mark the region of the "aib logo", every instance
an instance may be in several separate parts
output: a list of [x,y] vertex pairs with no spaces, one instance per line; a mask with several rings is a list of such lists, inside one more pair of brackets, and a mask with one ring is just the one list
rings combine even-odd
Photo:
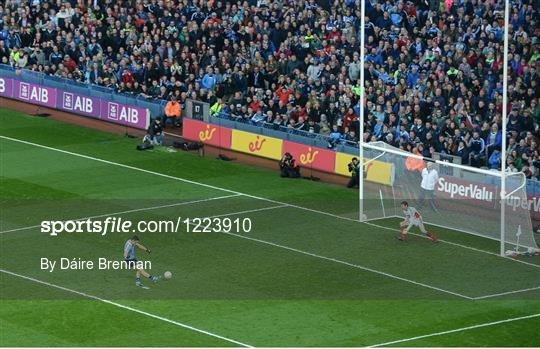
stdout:
[[31,85],[27,83],[20,83],[19,92],[19,98],[23,99],[44,104],[49,103],[49,92],[46,88],[36,85]]
[[311,147],[309,147],[308,150],[307,154],[304,154],[304,153],[300,155],[300,162],[303,164],[310,164],[314,162],[316,157],[319,153],[319,151],[313,151]]
[[210,125],[206,125],[206,130],[202,131],[199,132],[199,139],[204,142],[204,141],[208,141],[212,139],[216,129],[214,126],[212,129]]
[[263,145],[266,140],[265,138],[261,139],[261,137],[259,136],[257,136],[255,141],[254,142],[250,142],[248,147],[250,152],[254,152],[259,151],[261,150]]
[[20,83],[20,92],[19,94],[21,98],[25,99],[29,99],[30,97],[30,85],[26,83]]
[[63,106],[64,108],[69,109],[73,109],[73,94],[69,93],[64,93]]
[[113,103],[109,102],[108,104],[109,108],[109,119],[118,120],[118,112],[119,106],[117,103]]

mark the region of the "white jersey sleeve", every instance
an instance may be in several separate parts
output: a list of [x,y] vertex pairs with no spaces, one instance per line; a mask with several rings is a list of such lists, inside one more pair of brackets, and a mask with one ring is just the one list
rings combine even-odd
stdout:
[[416,225],[422,223],[422,218],[419,212],[413,207],[408,207],[407,210],[404,211],[405,217],[406,220],[410,223]]

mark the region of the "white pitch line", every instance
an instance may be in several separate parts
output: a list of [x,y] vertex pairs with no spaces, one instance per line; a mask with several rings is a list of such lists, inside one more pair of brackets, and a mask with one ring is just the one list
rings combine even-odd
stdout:
[[329,257],[324,256],[283,245],[235,233],[227,232],[221,232],[225,234],[241,238],[268,245],[287,250],[301,254],[337,263],[344,265],[376,274],[382,275],[387,277],[430,289],[449,294],[462,298],[470,300],[473,300],[473,298],[465,295],[426,284],[401,277],[374,269]]
[[200,333],[232,343],[242,347],[253,348],[253,346],[204,330],[173,320],[160,316],[135,308],[115,302],[92,295],[79,291],[71,289],[34,278],[9,271],[4,269],[0,269],[0,272],[24,279],[54,288],[79,295],[91,299],[98,301],[140,314],[149,317],[175,325],[187,329]]
[[199,182],[183,178],[165,174],[149,170],[103,159],[90,156],[69,151],[22,140],[15,138],[0,135],[0,138],[49,150],[87,159],[111,165],[129,169],[170,179],[217,190],[239,195],[276,204],[285,205],[299,209],[316,213],[340,219],[358,223],[358,220],[318,210],[295,205],[249,194],[244,193]]
[[[240,196],[239,194],[230,195],[210,198],[177,203],[157,206],[147,207],[117,212],[103,214],[81,218],[71,219],[65,221],[78,221],[105,217],[137,212],[166,208],[181,206],[197,203],[206,202],[230,198]],[[41,227],[41,225],[35,225],[2,231],[1,230],[0,234],[28,230]]]
[[[257,196],[252,195],[203,183],[182,178],[136,167],[98,158],[69,151],[22,140],[15,138],[0,135],[0,138],[49,150],[87,159],[111,165],[129,169],[166,178],[200,186],[243,196],[256,199],[274,203],[279,205],[283,205],[336,218],[359,223],[358,220],[326,212],[308,208]],[[470,297],[464,296],[464,298],[473,299]],[[427,285],[428,288],[436,289]]]
[[528,292],[529,291],[540,290],[540,286],[536,286],[538,287],[534,287],[523,289],[512,291],[503,292],[495,294],[486,295],[484,296],[474,297],[474,300],[478,300],[492,298],[500,296],[508,295],[513,294]]
[[409,338],[392,341],[373,345],[369,346],[369,348],[379,347],[392,345],[400,343],[412,341],[420,339],[460,332],[479,328],[486,327],[516,321],[529,319],[537,317],[540,317],[540,313],[535,314],[519,317],[507,319],[486,323],[479,324],[461,328],[445,331],[423,335]]
[[[445,292],[472,300],[478,300],[512,294],[520,293],[540,289],[540,286],[512,291],[476,297],[469,297],[450,291],[445,290],[428,285],[409,280],[386,273],[378,271],[374,269],[352,264],[347,262],[328,257],[318,255],[308,252],[299,250],[291,247],[285,246],[259,239],[253,238],[239,234],[227,232],[221,232],[221,233],[230,235],[266,244],[304,254],[318,258],[320,258],[343,264],[364,270],[376,273],[381,273],[386,276],[396,278],[402,281],[405,281],[426,287],[426,286],[442,292]],[[213,218],[257,212],[267,210],[288,207],[288,205],[280,205],[263,208],[217,215],[208,217],[209,218]],[[416,236],[425,237],[419,234],[411,234]],[[487,251],[479,250],[488,253]],[[194,225],[194,223],[189,223]]]
[[[440,239],[439,238],[439,242],[459,247],[486,254],[502,258],[509,261],[516,262],[538,268],[540,268],[540,264],[536,264],[524,261],[517,259],[510,258],[505,256],[501,256],[500,254],[480,249],[468,246],[446,240]],[[391,231],[398,232],[400,231],[397,229],[381,225],[370,222],[363,221],[362,223],[380,228]],[[408,233],[412,235],[427,239],[427,237],[423,235],[415,233]],[[431,225],[428,222],[427,225]]]
[[[0,138],[33,146],[70,155],[104,163],[111,165],[125,168],[142,172],[166,178],[217,190],[222,191],[255,199],[269,202],[281,205],[285,205],[299,209],[348,221],[359,223],[363,223],[381,228],[395,231],[394,229],[367,222],[361,222],[356,219],[346,217],[331,213],[274,200],[219,187],[203,183],[182,178],[136,167],[94,157],[65,150],[47,146],[10,137],[0,135]],[[507,260],[516,261],[520,263],[535,267],[540,268],[540,265],[534,264],[519,260],[516,260],[501,256],[499,254],[475,248],[444,240],[438,240],[444,243],[465,248],[471,250],[496,256]],[[415,235],[422,236],[417,234],[411,233],[411,235]]]
[[285,205],[280,205],[265,207],[256,209],[252,209],[243,211],[227,213],[223,214],[215,215],[207,217],[205,218],[216,218],[230,216],[245,214],[250,213],[258,212],[267,210],[271,210],[280,208],[289,207],[289,205],[283,204]]

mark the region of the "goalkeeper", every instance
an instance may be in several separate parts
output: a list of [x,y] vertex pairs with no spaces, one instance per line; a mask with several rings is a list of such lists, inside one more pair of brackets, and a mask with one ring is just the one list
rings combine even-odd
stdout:
[[400,223],[400,236],[397,238],[402,241],[406,241],[408,232],[412,226],[418,226],[421,232],[427,236],[432,242],[437,242],[438,238],[433,234],[427,231],[423,223],[421,214],[413,207],[409,206],[408,201],[401,201],[401,207],[405,216],[405,220]]

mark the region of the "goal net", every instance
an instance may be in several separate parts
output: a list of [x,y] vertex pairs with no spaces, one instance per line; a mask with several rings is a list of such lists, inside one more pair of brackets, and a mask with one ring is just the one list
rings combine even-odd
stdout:
[[[506,190],[507,196],[505,212],[503,221],[500,195],[502,178],[501,172],[474,168],[441,161],[431,161],[381,142],[363,144],[364,158],[364,176],[363,185],[360,193],[362,218],[369,220],[403,216],[400,206],[401,201],[407,201],[421,212],[424,221],[428,224],[450,229],[460,233],[471,234],[499,241],[502,245],[505,251],[520,252],[538,248],[533,231],[525,187],[525,177],[521,174],[506,175]],[[391,180],[385,184],[371,180],[373,165],[383,162],[391,167]],[[438,176],[433,192],[421,190],[422,170],[429,166],[431,171],[436,171]],[[501,221],[504,226],[504,234],[501,240]]]

